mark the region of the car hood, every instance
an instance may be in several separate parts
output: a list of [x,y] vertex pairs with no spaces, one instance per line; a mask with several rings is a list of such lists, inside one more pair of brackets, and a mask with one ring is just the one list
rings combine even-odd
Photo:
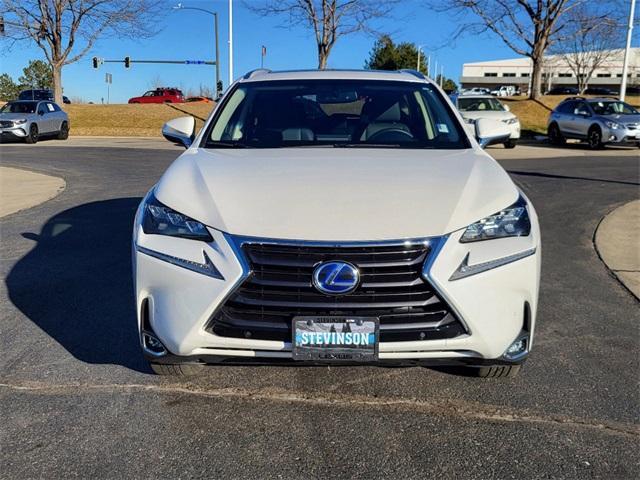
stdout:
[[442,235],[464,227],[515,202],[519,193],[506,172],[482,150],[427,150],[348,148],[222,149],[201,149],[193,148],[181,155],[169,168],[156,186],[155,195],[162,203],[215,229],[238,235],[270,238],[327,241],[347,241],[413,238]]
[[612,120],[621,123],[635,123],[640,122],[640,114],[612,114],[610,115],[604,115],[602,116],[608,120]]
[[30,119],[35,114],[31,113],[0,113],[0,119],[5,120]]
[[464,118],[474,119],[485,118],[497,120],[503,120],[516,117],[513,113],[506,111],[462,111],[461,114]]

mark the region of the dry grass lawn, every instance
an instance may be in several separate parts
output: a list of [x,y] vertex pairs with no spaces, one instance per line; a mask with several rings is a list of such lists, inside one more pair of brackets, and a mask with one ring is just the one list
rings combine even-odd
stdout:
[[193,103],[191,104],[128,104],[96,105],[76,104],[66,105],[62,108],[69,114],[72,135],[87,136],[133,136],[156,137],[160,136],[162,125],[170,119],[187,115],[193,115],[196,119],[196,129],[200,128],[214,106],[212,103]]
[[[70,117],[72,135],[89,136],[135,136],[160,137],[163,123],[173,118],[186,115],[194,115],[197,121],[196,128],[199,129],[215,104],[197,103],[191,104],[147,104],[87,105],[80,104],[63,106]],[[539,102],[517,97],[502,99],[510,108],[513,113],[520,119],[524,135],[545,134],[548,116],[551,110],[567,96],[544,96]],[[627,98],[628,103],[640,108],[640,96],[632,96]]]

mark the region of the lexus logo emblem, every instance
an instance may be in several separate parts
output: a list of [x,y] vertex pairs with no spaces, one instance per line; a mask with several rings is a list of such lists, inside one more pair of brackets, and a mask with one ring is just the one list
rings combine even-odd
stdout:
[[313,284],[318,291],[330,295],[338,295],[352,292],[359,285],[360,274],[357,268],[353,265],[349,263],[338,261],[332,261],[319,264],[315,269],[313,273]]

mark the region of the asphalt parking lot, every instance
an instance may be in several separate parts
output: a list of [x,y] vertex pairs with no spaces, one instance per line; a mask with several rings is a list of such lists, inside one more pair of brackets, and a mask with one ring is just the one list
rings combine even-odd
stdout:
[[1,244],[0,325],[0,400],[1,432],[0,478],[125,477],[298,478],[636,478],[640,462],[639,396],[640,310],[637,300],[615,280],[594,251],[593,234],[600,220],[612,209],[638,197],[640,162],[637,149],[590,152],[582,148],[491,150],[536,205],[543,230],[543,265],[539,315],[534,350],[518,379],[484,380],[427,368],[325,367],[213,367],[204,376],[185,379],[152,376],[138,349],[130,271],[130,231],[136,205],[181,150],[169,148],[67,146],[42,142],[36,145],[1,145],[0,164],[60,176],[67,182],[65,192],[44,204],[0,219]]

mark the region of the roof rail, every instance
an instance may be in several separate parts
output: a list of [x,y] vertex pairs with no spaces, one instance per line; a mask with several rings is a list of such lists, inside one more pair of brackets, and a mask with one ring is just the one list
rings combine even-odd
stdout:
[[244,75],[243,79],[249,79],[259,74],[266,73],[270,73],[271,71],[270,69],[258,68],[260,69],[255,69],[250,71]]
[[402,69],[397,72],[410,74],[418,78],[426,80],[429,78],[422,73],[416,70],[410,69]]

